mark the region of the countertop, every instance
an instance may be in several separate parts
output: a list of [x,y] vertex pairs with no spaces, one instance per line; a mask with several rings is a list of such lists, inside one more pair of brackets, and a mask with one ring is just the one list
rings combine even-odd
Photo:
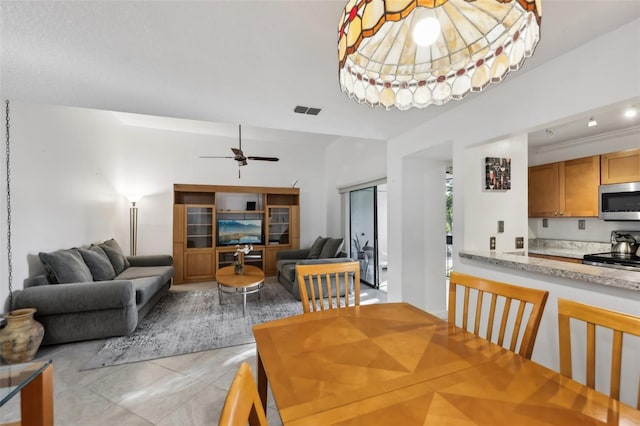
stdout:
[[533,272],[590,283],[640,291],[640,272],[621,270],[603,267],[531,257],[527,256],[525,252],[515,253],[498,253],[486,251],[461,251],[458,255],[462,258],[511,268],[529,272]]

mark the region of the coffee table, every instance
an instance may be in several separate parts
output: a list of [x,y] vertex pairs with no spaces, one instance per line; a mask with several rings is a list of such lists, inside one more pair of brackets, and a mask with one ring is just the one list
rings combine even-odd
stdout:
[[216,280],[218,284],[219,301],[222,302],[221,297],[221,293],[241,293],[243,296],[243,317],[246,313],[246,302],[247,294],[258,293],[263,288],[265,276],[263,271],[257,267],[249,265],[244,265],[244,272],[240,275],[236,275],[234,266],[228,266],[219,269],[216,274]]

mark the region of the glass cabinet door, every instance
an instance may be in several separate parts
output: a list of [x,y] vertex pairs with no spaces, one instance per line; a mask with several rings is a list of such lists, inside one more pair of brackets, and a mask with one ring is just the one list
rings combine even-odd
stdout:
[[268,219],[269,223],[268,228],[268,245],[286,245],[290,244],[290,235],[289,231],[290,221],[290,207],[268,207]]
[[214,207],[194,206],[186,206],[186,219],[187,223],[186,230],[186,236],[187,248],[213,248],[213,234],[214,230],[213,225],[213,215]]

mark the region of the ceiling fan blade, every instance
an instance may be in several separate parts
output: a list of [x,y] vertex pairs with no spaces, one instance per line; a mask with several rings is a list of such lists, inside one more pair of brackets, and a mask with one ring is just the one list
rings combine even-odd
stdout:
[[279,161],[279,158],[275,157],[266,157],[254,156],[250,156],[246,158],[250,160],[265,161],[270,161],[274,162]]
[[199,158],[220,158],[229,159],[233,159],[236,157],[228,156],[199,156]]
[[234,153],[236,157],[242,157],[244,156],[242,150],[240,149],[235,148],[231,148],[232,152]]

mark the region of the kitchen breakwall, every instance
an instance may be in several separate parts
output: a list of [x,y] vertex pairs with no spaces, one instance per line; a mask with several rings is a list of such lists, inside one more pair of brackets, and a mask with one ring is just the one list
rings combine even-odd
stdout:
[[[564,240],[598,242],[610,242],[611,231],[616,230],[640,230],[640,221],[605,221],[595,218],[551,218],[547,219],[547,227],[543,227],[543,219],[539,218],[529,218],[529,238],[534,238]],[[578,229],[579,220],[585,220],[585,230]]]

